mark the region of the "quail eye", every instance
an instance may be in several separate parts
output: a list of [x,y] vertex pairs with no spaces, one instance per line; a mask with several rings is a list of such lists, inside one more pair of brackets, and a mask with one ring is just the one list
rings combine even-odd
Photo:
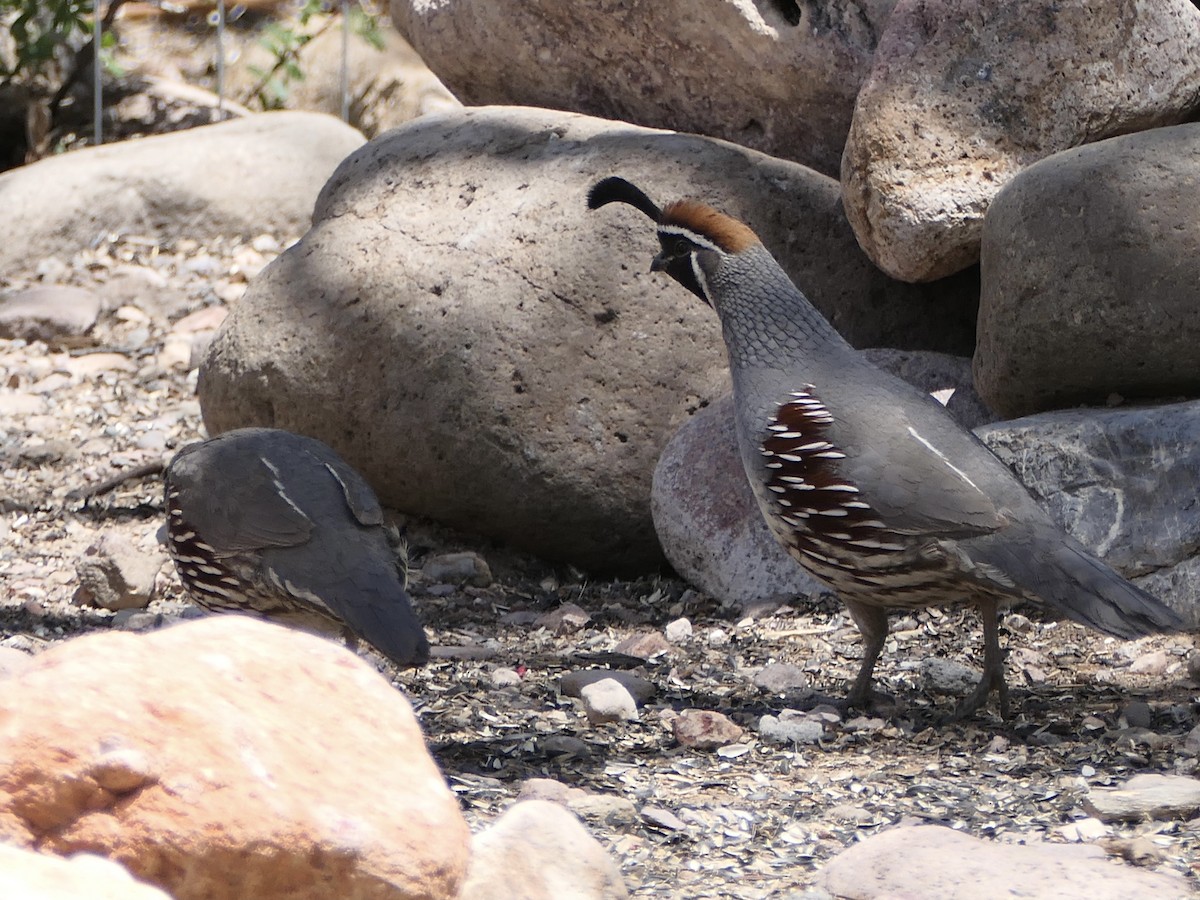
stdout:
[[683,238],[676,238],[671,244],[670,251],[673,256],[684,256],[691,252],[692,246],[690,242]]

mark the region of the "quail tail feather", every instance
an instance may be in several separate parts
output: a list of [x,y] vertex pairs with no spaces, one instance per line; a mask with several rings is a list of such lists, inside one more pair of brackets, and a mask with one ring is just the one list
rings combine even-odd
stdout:
[[[1002,533],[971,541],[970,556],[1003,572],[1024,593],[1079,623],[1116,638],[1132,639],[1151,634],[1180,630],[1184,624],[1177,614],[1152,595],[1127,581],[1107,564],[1089,552],[1075,540],[1048,523],[1023,523],[1011,526]],[[1014,529],[1026,532],[1022,537],[1012,533]]]

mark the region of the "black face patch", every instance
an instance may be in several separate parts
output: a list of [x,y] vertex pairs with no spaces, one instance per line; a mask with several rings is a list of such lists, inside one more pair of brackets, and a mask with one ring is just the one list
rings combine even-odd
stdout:
[[673,228],[660,228],[658,235],[662,249],[659,255],[655,257],[651,267],[652,271],[664,271],[707,304],[712,305],[700,260],[701,254],[717,252],[704,244],[688,236]]

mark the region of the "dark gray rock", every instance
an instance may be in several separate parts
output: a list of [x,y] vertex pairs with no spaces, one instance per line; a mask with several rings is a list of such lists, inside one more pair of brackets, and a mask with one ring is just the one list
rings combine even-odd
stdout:
[[977,433],[999,457],[1007,463],[1065,529],[1141,587],[1162,599],[1194,626],[1200,624],[1200,505],[1197,501],[1200,478],[1200,401],[1159,406],[1103,410],[1076,410],[1047,413],[983,427]]
[[1079,405],[1103,405],[1114,392],[1129,400],[1200,396],[1200,317],[1197,313],[1197,286],[1200,282],[1200,209],[1194,191],[1181,188],[1200,181],[1200,124],[1188,124],[1119,137],[1056,154],[1022,171],[995,198],[984,221],[982,244],[982,289],[975,368],[976,386],[989,405],[1007,417]]

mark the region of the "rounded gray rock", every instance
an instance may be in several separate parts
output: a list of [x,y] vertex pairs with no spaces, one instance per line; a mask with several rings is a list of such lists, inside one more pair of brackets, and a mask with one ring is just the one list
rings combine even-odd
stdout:
[[1200,317],[1196,313],[1196,293],[1200,278],[1200,211],[1194,192],[1182,186],[1200,183],[1200,124],[1188,124],[1115,138],[1056,154],[1022,171],[994,200],[983,225],[982,289],[974,370],[977,387],[988,404],[1006,417],[1080,405],[1104,405],[1112,393],[1131,400],[1200,395]]

